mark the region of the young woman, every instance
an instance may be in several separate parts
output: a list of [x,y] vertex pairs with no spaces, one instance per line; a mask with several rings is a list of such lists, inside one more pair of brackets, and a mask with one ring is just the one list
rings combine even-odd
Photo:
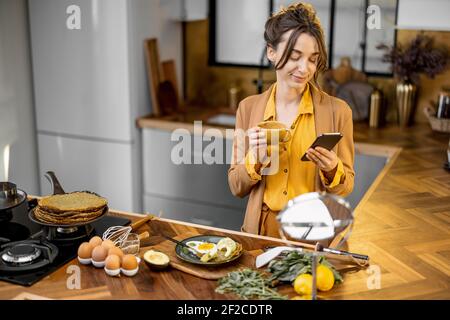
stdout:
[[[244,144],[235,134],[233,160],[228,172],[229,187],[235,196],[242,197],[249,195],[248,203],[242,231],[274,237],[280,237],[276,217],[290,199],[307,192],[324,191],[343,196],[352,193],[354,181],[354,151],[352,113],[350,107],[342,100],[332,97],[321,91],[317,83],[317,76],[326,69],[327,55],[322,28],[312,5],[296,3],[271,16],[266,22],[264,35],[267,46],[267,56],[276,70],[276,83],[262,94],[248,97],[239,103],[236,118],[236,132],[248,132]],[[270,163],[267,159],[267,145],[265,132],[257,127],[258,123],[269,120],[281,121],[290,131],[292,137],[286,144],[280,145],[277,151],[279,158],[278,170],[275,174],[265,175],[264,170]],[[308,148],[317,136],[327,132],[339,132],[344,136],[336,147],[331,151],[318,147],[314,149]],[[310,161],[300,161],[301,156],[306,152]],[[241,150],[242,157],[236,157],[237,150]]]

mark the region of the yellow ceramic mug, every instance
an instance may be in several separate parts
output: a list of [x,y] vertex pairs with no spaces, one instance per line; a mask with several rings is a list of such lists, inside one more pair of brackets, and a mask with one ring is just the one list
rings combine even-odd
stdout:
[[265,130],[267,143],[268,145],[272,145],[274,143],[272,140],[272,136],[276,136],[276,134],[278,135],[279,143],[284,143],[288,142],[291,138],[291,133],[289,129],[282,123],[277,121],[267,121],[263,122],[260,122],[257,126],[260,128]]

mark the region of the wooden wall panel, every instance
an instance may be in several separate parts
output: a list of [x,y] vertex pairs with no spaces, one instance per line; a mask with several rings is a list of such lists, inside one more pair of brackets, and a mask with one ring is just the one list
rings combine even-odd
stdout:
[[[192,105],[202,105],[208,108],[227,105],[227,93],[230,86],[235,83],[242,89],[239,100],[257,93],[256,86],[251,82],[258,77],[258,70],[254,68],[242,68],[219,66],[208,66],[208,47],[209,43],[208,32],[208,20],[187,22],[186,27],[186,67],[186,101]],[[442,86],[450,86],[450,69],[433,79],[422,77],[415,119],[419,122],[428,122],[423,113],[422,109],[432,99],[437,100],[438,94]],[[380,88],[386,98],[387,109],[386,118],[388,122],[397,122],[397,112],[395,104],[395,82],[393,78],[377,77],[370,77],[369,82]],[[450,32],[440,32],[426,31],[425,34],[435,37],[438,43],[444,43],[450,47]],[[420,31],[408,30],[398,30],[397,43],[403,43],[413,38]],[[273,70],[265,70],[263,79],[276,81],[275,74]]]

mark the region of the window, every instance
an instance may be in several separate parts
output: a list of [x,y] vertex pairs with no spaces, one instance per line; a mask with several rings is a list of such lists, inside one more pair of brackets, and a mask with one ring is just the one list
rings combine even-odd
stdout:
[[[347,55],[351,58],[353,67],[370,75],[391,76],[389,65],[381,61],[383,52],[375,48],[381,42],[391,45],[395,44],[396,34],[397,0],[309,0],[316,10],[323,27],[329,54],[329,66],[334,67],[338,66],[342,57]],[[210,0],[210,44],[209,61],[211,65],[254,67],[264,66],[268,67],[267,59],[263,60],[265,53],[265,43],[263,38],[264,24],[270,12],[278,11],[281,6],[285,6],[298,1],[286,0]],[[369,5],[377,5],[380,9],[380,28],[370,29],[366,27],[367,17],[373,13],[366,13]]]

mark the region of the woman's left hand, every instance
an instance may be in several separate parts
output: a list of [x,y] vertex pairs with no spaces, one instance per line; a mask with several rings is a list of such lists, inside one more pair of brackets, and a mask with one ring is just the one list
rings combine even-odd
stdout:
[[334,151],[329,151],[326,149],[321,147],[317,147],[314,149],[311,148],[307,150],[307,158],[314,162],[319,168],[321,170],[326,173],[330,173],[334,171],[337,167],[338,163],[338,158]]

